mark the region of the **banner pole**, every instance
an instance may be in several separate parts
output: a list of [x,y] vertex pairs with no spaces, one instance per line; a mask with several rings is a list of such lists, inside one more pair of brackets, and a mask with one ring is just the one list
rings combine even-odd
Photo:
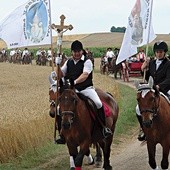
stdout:
[[[151,0],[151,6],[150,10],[151,8],[149,21],[148,32],[147,43],[146,50],[146,54],[145,58],[146,56],[145,60],[146,62],[148,55],[148,50],[149,46],[148,48],[149,44],[150,30],[151,23],[152,13],[153,4],[153,0]],[[146,73],[146,69],[144,69],[143,80],[144,83],[145,81]]]
[[[56,97],[55,106],[55,116],[54,120],[55,118],[54,123],[54,143],[56,143],[56,138],[57,124],[57,113],[58,99],[58,82],[59,84],[58,77],[60,76],[57,76],[57,90],[56,95],[57,93]],[[51,45],[52,59],[52,71],[54,71],[54,57],[53,42],[52,35],[52,31],[51,24],[52,26],[51,17],[51,4],[50,0],[49,1],[49,8],[50,22],[49,20],[50,24],[50,28],[51,40]],[[56,67],[59,69],[59,66]]]
[[50,0],[49,1],[49,15],[50,21],[49,19],[50,27],[50,33],[51,37],[50,35],[51,39],[51,56],[52,54],[51,58],[52,56],[52,71],[54,71],[54,56],[53,43],[52,29],[51,26],[52,25],[51,18],[51,4]]

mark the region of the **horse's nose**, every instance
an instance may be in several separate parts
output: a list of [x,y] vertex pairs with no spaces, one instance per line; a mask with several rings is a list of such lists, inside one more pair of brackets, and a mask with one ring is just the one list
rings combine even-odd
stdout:
[[65,122],[63,123],[62,124],[63,128],[65,129],[69,129],[71,126],[70,122]]
[[143,126],[147,127],[145,128],[150,128],[152,124],[152,120],[147,120],[143,121]]
[[53,118],[55,118],[55,112],[49,111],[49,115]]

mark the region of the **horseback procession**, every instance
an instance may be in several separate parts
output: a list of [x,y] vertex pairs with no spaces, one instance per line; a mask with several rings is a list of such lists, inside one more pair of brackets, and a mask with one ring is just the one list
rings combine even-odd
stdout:
[[[71,41],[69,49],[71,56],[67,57],[63,51],[63,33],[73,30],[73,25],[64,25],[65,15],[60,15],[60,25],[48,23],[44,20],[38,21],[44,13],[42,12],[47,4],[41,0],[31,6],[33,2],[29,3],[30,7],[26,16],[29,23],[25,23],[25,39],[31,41],[30,45],[34,44],[38,46],[37,50],[33,52],[23,44],[9,46],[10,51],[3,48],[0,53],[0,62],[27,65],[32,65],[33,58],[37,67],[47,65],[51,67],[51,72],[49,73],[48,80],[50,87],[48,92],[49,104],[48,111],[45,109],[47,115],[49,110],[49,116],[53,121],[53,139],[55,147],[66,146],[69,159],[69,167],[66,169],[75,170],[80,170],[84,169],[84,158],[87,157],[87,163],[90,169],[99,168],[106,170],[110,170],[114,169],[114,163],[112,166],[112,147],[115,136],[115,132],[122,112],[120,103],[116,97],[110,92],[96,86],[94,82],[95,66],[95,59],[92,52],[78,39]],[[108,75],[117,80],[118,78],[129,83],[131,76],[141,77],[134,82],[136,89],[136,112],[133,117],[139,122],[139,133],[135,138],[140,142],[139,146],[147,144],[148,158],[148,163],[151,169],[156,170],[160,167],[165,170],[169,168],[170,136],[170,61],[167,56],[168,48],[168,44],[164,41],[160,40],[155,42],[153,46],[154,59],[148,59],[148,44],[152,42],[156,37],[153,31],[149,32],[151,25],[147,25],[145,30],[136,24],[136,17],[142,18],[147,11],[143,10],[141,14],[143,0],[137,0],[129,18],[129,24],[126,30],[131,29],[132,36],[125,32],[121,48],[116,48],[108,47],[100,59],[100,63],[99,68],[101,76],[101,82],[104,75]],[[156,144],[162,145],[162,159],[160,165],[156,161]],[[48,35],[51,34],[53,29],[57,33],[56,48],[56,52],[53,46],[52,37]],[[52,43],[48,49],[37,45],[43,45],[48,42]],[[147,45],[145,52],[141,46]],[[150,9],[152,4],[148,4],[147,9]],[[23,52],[19,47],[24,47]],[[34,18],[30,19],[34,12]],[[147,13],[148,17],[152,14]],[[48,16],[46,14],[43,19]],[[146,17],[143,22],[146,22]],[[95,148],[95,151],[91,151]]]

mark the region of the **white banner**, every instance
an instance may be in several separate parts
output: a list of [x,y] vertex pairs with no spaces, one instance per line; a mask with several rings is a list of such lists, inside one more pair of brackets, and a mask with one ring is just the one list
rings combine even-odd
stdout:
[[137,53],[137,47],[140,47],[149,43],[153,41],[156,37],[156,36],[154,33],[151,19],[152,13],[152,0],[136,0],[135,6],[133,8],[129,17],[128,18],[128,23],[127,27],[123,40],[121,47],[116,63],[117,64],[123,61],[128,58]]
[[50,16],[49,12],[50,9],[49,4],[49,0],[29,0],[28,2],[21,6],[17,8],[8,16],[2,21],[0,23],[0,38],[4,40],[6,43],[9,49],[18,47],[42,45],[45,44],[51,44],[50,25]]

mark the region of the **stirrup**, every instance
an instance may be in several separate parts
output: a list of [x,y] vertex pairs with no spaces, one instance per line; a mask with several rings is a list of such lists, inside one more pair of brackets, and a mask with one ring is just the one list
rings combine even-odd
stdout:
[[60,135],[59,135],[58,139],[56,141],[57,144],[65,144],[66,143],[64,137]]
[[114,134],[112,132],[108,127],[104,127],[103,130],[103,134],[104,138],[106,138]]
[[142,129],[141,128],[139,132],[138,139],[139,141],[143,141],[146,140],[145,134],[144,133]]

